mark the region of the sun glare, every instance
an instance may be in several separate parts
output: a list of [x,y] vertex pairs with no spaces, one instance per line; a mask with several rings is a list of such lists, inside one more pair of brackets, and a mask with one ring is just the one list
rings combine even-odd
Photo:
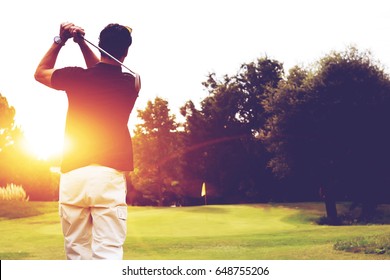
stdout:
[[[65,120],[67,105],[65,94],[53,94],[53,91],[48,90],[47,95],[45,89],[46,88],[42,88],[43,93],[37,93],[37,95],[40,99],[30,101],[34,102],[36,108],[32,115],[30,109],[27,107],[19,107],[18,116],[19,119],[23,118],[26,119],[22,126],[26,142],[26,150],[34,156],[41,160],[46,160],[60,156],[63,150],[64,142]],[[31,97],[32,99],[36,97]]]
[[27,144],[29,151],[39,159],[43,160],[47,160],[51,157],[60,155],[62,151],[63,147],[63,141],[62,137],[56,137],[50,134],[37,133],[37,134],[27,136]]

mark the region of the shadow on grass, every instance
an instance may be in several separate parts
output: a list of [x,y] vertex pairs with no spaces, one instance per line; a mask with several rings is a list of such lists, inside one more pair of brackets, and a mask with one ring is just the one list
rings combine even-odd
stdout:
[[184,211],[189,212],[204,213],[202,212],[209,214],[218,214],[230,212],[226,208],[217,206],[198,206],[196,207],[187,207],[189,208],[183,207]]
[[[349,204],[345,204],[342,211],[339,211],[338,219],[338,223],[335,225],[341,225],[345,226],[350,225],[390,225],[390,205],[386,204],[378,205],[375,210],[370,216],[366,216],[362,215],[362,209],[359,207],[347,207]],[[331,225],[328,220],[326,216],[323,216],[318,219],[317,223],[320,225]]]
[[0,252],[0,259],[3,260],[14,260],[27,259],[30,255],[29,253],[25,252]]
[[10,219],[14,219],[30,217],[36,216],[42,214],[42,212],[37,209],[37,205],[29,202],[17,201],[1,201],[0,206],[0,218]]
[[361,207],[352,207],[350,202],[337,203],[338,219],[336,223],[329,221],[326,216],[326,212],[324,204],[320,202],[315,203],[291,203],[283,204],[283,207],[294,209],[300,212],[285,218],[285,221],[294,223],[326,225],[334,226],[363,225],[390,225],[390,204],[384,204],[378,205],[372,215],[368,217],[363,216]]

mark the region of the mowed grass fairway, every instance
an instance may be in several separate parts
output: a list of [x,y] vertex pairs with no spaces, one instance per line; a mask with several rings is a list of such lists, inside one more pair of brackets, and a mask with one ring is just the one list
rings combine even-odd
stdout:
[[[125,246],[125,259],[134,260],[217,260],[221,259],[246,260],[294,260],[317,259],[321,260],[344,259],[390,259],[390,254],[349,253],[333,249],[337,241],[347,241],[353,238],[390,235],[390,225],[334,226],[321,226],[314,222],[325,214],[322,203],[302,203],[293,204],[219,205],[170,208],[142,207],[129,207],[128,234]],[[42,260],[57,259],[65,259],[62,234],[58,216],[57,203],[40,202],[14,203],[2,203],[0,207],[0,259],[38,259]]]

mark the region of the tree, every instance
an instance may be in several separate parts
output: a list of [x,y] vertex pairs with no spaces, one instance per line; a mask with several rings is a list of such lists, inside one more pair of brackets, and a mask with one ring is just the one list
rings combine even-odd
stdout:
[[172,203],[175,201],[167,201],[168,196],[172,197],[172,192],[180,196],[180,191],[178,185],[181,179],[181,165],[180,161],[181,145],[181,136],[178,130],[179,126],[176,122],[175,116],[170,114],[167,101],[157,96],[153,102],[150,100],[144,110],[138,110],[138,117],[144,122],[136,126],[134,141],[134,158],[136,167],[133,177],[134,185],[143,192],[144,197],[148,199],[151,204],[154,200],[159,206]]
[[6,98],[0,94],[0,186],[3,186],[7,183],[14,183],[10,181],[14,176],[13,168],[10,164],[11,155],[9,152],[11,148],[15,141],[15,136],[21,136],[20,129],[16,127],[14,123],[15,111],[14,107],[10,106]]
[[56,200],[58,197],[58,176],[50,172],[50,165],[46,162],[40,161],[35,158],[26,150],[25,145],[26,140],[21,128],[15,125],[14,119],[16,111],[15,108],[9,105],[6,98],[0,95],[0,187],[9,183],[13,183],[22,186],[31,200]]
[[[341,53],[333,52],[319,61],[314,69],[307,71],[296,67],[292,69],[286,81],[281,83],[265,102],[265,107],[269,115],[266,126],[262,133],[262,139],[274,157],[268,162],[274,173],[282,177],[287,177],[295,183],[294,187],[298,195],[302,196],[320,187],[325,198],[328,218],[334,223],[338,220],[335,204],[336,197],[348,198],[361,201],[371,211],[380,197],[388,196],[389,192],[388,183],[390,147],[388,144],[390,139],[390,131],[387,123],[390,117],[390,80],[379,64],[374,61],[368,52],[361,53],[355,48],[350,48]],[[306,186],[305,190],[297,187]]]
[[283,67],[279,62],[266,58],[261,58],[254,62],[242,65],[237,75],[231,76],[226,75],[219,81],[215,73],[211,73],[203,84],[210,93],[201,103],[201,110],[196,109],[193,103],[189,101],[181,109],[182,115],[186,117],[185,130],[186,134],[185,145],[191,149],[185,155],[190,177],[197,177],[214,185],[218,194],[223,202],[234,202],[259,196],[259,181],[264,178],[265,151],[261,143],[256,139],[259,130],[265,121],[265,112],[262,105],[262,100],[265,100],[266,87],[275,87],[281,79],[283,74]]
[[15,129],[14,121],[15,111],[14,107],[10,106],[9,105],[7,99],[3,96],[2,96],[0,92],[0,152],[7,146],[11,144],[12,144],[13,140],[12,140]]

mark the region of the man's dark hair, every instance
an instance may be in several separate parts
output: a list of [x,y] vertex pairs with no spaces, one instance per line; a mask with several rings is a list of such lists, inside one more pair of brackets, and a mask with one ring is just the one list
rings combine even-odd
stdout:
[[[130,30],[126,27],[118,24],[108,24],[101,32],[99,38],[99,46],[114,57],[119,60],[123,56],[125,55],[129,48],[132,43],[132,39]],[[102,56],[107,56],[105,53],[101,52]]]

